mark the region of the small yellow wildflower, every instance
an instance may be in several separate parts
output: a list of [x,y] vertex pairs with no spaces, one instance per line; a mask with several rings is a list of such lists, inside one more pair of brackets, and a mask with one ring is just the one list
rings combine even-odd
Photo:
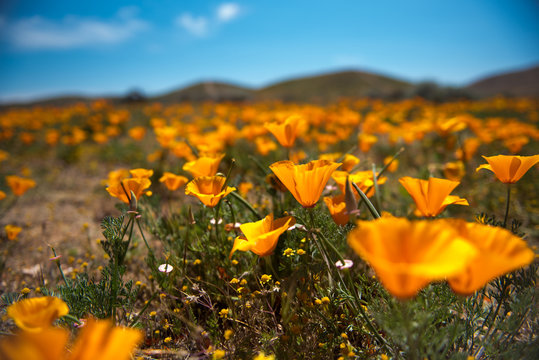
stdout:
[[293,254],[294,256],[295,251],[293,249],[289,248],[288,248],[284,250],[283,253],[284,256],[291,257]]
[[270,281],[272,276],[270,275],[265,274],[261,276],[260,282],[263,284],[265,284]]
[[231,261],[232,265],[234,265],[234,266],[238,264],[238,261],[234,259],[234,260]]
[[193,265],[198,265],[202,263],[202,261],[200,259],[196,259],[193,263]]
[[172,339],[171,337],[167,337],[164,339],[164,343],[169,343],[173,340]]
[[159,293],[161,294],[159,295],[161,299],[164,299],[167,295],[163,293]]
[[212,356],[212,359],[215,360],[223,359],[224,358],[226,353],[225,352],[224,350],[218,349],[219,350],[215,350]]
[[21,293],[25,295],[31,292],[32,291],[28,288],[26,287],[22,289],[21,292]]
[[306,252],[302,249],[298,249],[297,252],[298,256],[299,254],[300,256],[305,254]]
[[275,355],[268,355],[266,356],[264,352],[261,352],[252,359],[254,360],[275,360]]
[[323,302],[319,299],[316,299],[315,302],[316,305],[321,305],[322,303]]
[[155,312],[157,311],[151,311],[149,314],[150,317],[155,317],[157,313]]
[[230,284],[235,284],[239,283],[239,280],[237,278],[233,278],[230,280]]
[[321,300],[322,303],[324,304],[328,304],[330,303],[330,299],[327,297],[323,297]]
[[344,339],[348,339],[348,337],[346,333],[341,333],[341,337]]
[[246,279],[242,279],[240,282],[241,287],[242,286],[245,286],[247,284],[247,280]]
[[227,329],[226,331],[225,329],[224,336],[225,340],[229,340],[232,336],[234,332],[232,331],[234,330]]
[[227,318],[229,313],[229,309],[227,308],[222,309],[219,313],[219,316],[222,318]]

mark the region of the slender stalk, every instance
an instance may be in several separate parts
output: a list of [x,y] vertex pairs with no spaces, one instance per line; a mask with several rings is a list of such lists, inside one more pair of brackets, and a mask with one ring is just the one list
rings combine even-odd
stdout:
[[[352,182],[352,184],[362,199],[366,204],[372,216],[376,219],[381,217],[378,212],[374,206],[365,194],[358,186],[356,183]],[[360,202],[358,206],[361,204]]]
[[159,292],[155,292],[145,305],[133,320],[129,323],[129,327],[132,327],[138,320],[147,309],[150,305],[153,300],[157,297],[158,293]]
[[242,197],[237,193],[234,191],[230,193],[231,196],[237,200],[247,209],[257,218],[257,220],[263,219],[262,218],[254,208]]
[[376,170],[376,166],[373,162],[372,167],[374,188],[375,190],[374,199],[375,197],[376,207],[379,209],[381,209],[381,204],[380,193],[377,179]]
[[153,258],[154,256],[153,252],[148,243],[145,237],[141,226],[140,223],[139,219],[136,219],[137,224],[142,238],[150,254]]
[[506,228],[508,218],[510,203],[511,185],[512,184],[507,184],[507,189],[506,204],[506,208],[504,220],[503,225],[504,228]]
[[[55,260],[55,261],[63,279],[66,285],[66,286],[70,287],[70,285],[66,278],[61,266],[60,263],[59,259],[57,260]],[[57,255],[54,248],[52,246],[51,248],[55,258],[57,257]]]

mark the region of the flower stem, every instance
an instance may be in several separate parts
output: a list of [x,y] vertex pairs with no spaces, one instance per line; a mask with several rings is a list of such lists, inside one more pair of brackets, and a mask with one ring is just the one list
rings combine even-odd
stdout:
[[[366,204],[370,212],[375,219],[379,218],[381,217],[378,212],[374,206],[362,190],[360,189],[356,183],[352,182],[352,184],[362,199]],[[361,204],[359,202],[358,206]]]
[[250,211],[257,219],[258,220],[262,219],[262,218],[254,208],[242,197],[237,193],[234,191],[229,194],[231,195]]
[[510,203],[511,185],[512,184],[507,184],[507,189],[506,204],[506,208],[504,220],[503,225],[504,228],[506,228],[508,218]]

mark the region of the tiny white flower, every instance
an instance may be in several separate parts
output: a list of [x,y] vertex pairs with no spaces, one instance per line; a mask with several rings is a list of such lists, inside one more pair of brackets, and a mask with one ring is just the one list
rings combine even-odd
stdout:
[[168,264],[161,264],[158,268],[159,271],[163,273],[169,273],[173,270],[173,266],[172,266]]
[[352,260],[344,259],[344,265],[341,260],[337,261],[335,265],[336,265],[337,268],[341,270],[349,268],[353,266],[353,262]]

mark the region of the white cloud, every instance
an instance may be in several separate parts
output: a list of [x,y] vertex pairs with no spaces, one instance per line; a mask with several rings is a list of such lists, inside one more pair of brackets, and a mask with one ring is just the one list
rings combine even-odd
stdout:
[[220,5],[219,5],[217,9],[217,19],[223,22],[227,22],[232,20],[236,18],[240,15],[241,10],[240,6],[236,3],[224,3]]
[[5,21],[1,23],[3,37],[17,48],[29,50],[54,49],[63,49],[83,47],[90,45],[109,44],[116,44],[124,41],[149,27],[148,23],[136,17],[136,7],[121,8],[113,19],[105,20],[68,15],[59,21],[52,20],[39,16],[24,18],[13,21]]
[[209,21],[204,16],[195,17],[188,13],[185,13],[177,17],[176,22],[177,25],[183,28],[192,34],[196,36],[202,37],[208,34],[209,26]]
[[175,20],[176,25],[182,28],[191,34],[198,37],[205,37],[219,28],[223,24],[231,21],[239,17],[244,10],[236,3],[221,3],[215,10],[214,14],[210,16],[195,16],[189,13],[184,13],[178,16]]

